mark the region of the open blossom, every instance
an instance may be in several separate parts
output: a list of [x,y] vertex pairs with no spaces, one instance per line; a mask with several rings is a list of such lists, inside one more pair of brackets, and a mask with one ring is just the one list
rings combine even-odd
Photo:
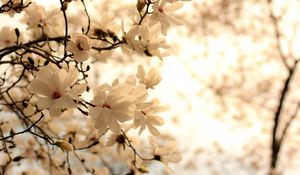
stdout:
[[141,37],[140,37],[143,41],[142,45],[143,47],[143,52],[148,56],[156,56],[160,58],[162,61],[162,57],[166,56],[168,55],[166,51],[165,50],[171,47],[167,44],[167,43],[164,37],[161,37],[159,34],[159,25],[152,25],[150,28],[148,24],[143,24],[141,27]]
[[[13,28],[11,28],[6,26],[2,28],[0,32],[1,33],[0,42],[0,48],[5,47],[11,46],[16,44],[17,40],[17,37]],[[19,40],[23,38],[21,37],[23,36],[19,37]]]
[[[58,33],[58,28],[61,27],[58,18],[57,18],[60,13],[60,11],[58,10],[54,10],[47,12],[44,7],[33,2],[28,8],[25,8],[25,17],[21,20],[26,23],[27,23],[28,27],[32,29],[33,29],[34,35],[35,36],[39,38],[42,33],[49,35],[47,36],[51,36]],[[42,27],[43,31],[41,29]]]
[[146,73],[146,72],[143,66],[141,65],[139,65],[138,68],[137,78],[138,78],[140,83],[145,84],[147,88],[154,89],[154,85],[155,86],[161,81],[161,77],[157,70],[158,69],[152,68]]
[[[132,142],[132,138],[128,138],[130,137],[124,135],[123,133],[112,133],[108,138],[108,139],[105,145],[108,146],[112,146],[116,144],[116,150],[119,156],[120,154],[121,156],[121,152],[122,150],[125,151],[126,145],[126,137]],[[130,127],[126,127],[124,130],[124,133],[127,135],[126,133],[129,131]]]
[[125,40],[125,44],[122,45],[121,48],[123,52],[130,55],[131,54],[134,52],[139,53],[143,53],[142,41],[139,39],[138,38],[138,34],[140,33],[140,29],[139,26],[133,26],[127,33],[123,31],[124,34],[123,39]]
[[134,122],[131,126],[135,128],[140,128],[139,134],[140,133],[142,133],[147,127],[151,134],[155,135],[159,135],[159,131],[156,127],[164,124],[164,120],[159,116],[158,117],[158,113],[162,112],[166,109],[165,108],[159,105],[159,100],[155,99],[151,101],[147,101],[148,94],[147,89],[145,84],[136,84],[136,79],[133,77],[129,77],[126,81],[127,86],[126,91],[128,98],[130,98],[135,107],[134,110],[133,114],[134,118]]
[[139,103],[145,102],[147,100],[148,94],[146,86],[143,84],[138,84],[135,77],[134,76],[130,76],[126,79],[125,83],[127,88],[124,90],[125,94],[135,105]]
[[155,160],[162,162],[165,166],[166,170],[170,171],[168,172],[172,172],[172,170],[168,167],[168,163],[176,163],[182,160],[182,156],[178,153],[176,152],[177,150],[177,144],[175,141],[171,141],[167,143],[164,145],[159,145],[155,137],[149,137],[149,141],[151,146],[152,146],[153,151],[154,159]]
[[0,43],[0,47],[5,47],[14,45],[16,42],[17,38],[13,30],[9,27],[6,26],[2,28],[1,31]]
[[68,51],[74,54],[74,59],[79,62],[81,62],[85,61],[89,58],[89,54],[91,47],[91,42],[89,38],[85,35],[77,33],[73,33],[75,34],[71,34],[71,40],[68,42],[67,47],[67,51]]
[[135,106],[137,106],[135,112],[134,116],[134,120],[133,127],[137,128],[140,127],[140,129],[139,133],[140,133],[147,128],[145,127],[147,127],[150,133],[156,136],[160,134],[158,130],[155,126],[160,126],[164,124],[164,120],[159,116],[158,117],[158,113],[164,111],[165,109],[164,107],[160,106],[159,105],[159,100],[157,99],[149,103],[149,102],[140,103]]
[[49,66],[42,69],[37,73],[37,77],[31,82],[29,86],[29,90],[37,95],[37,105],[39,109],[49,109],[50,115],[53,116],[59,116],[63,109],[76,107],[74,100],[79,100],[79,96],[87,87],[83,84],[74,84],[78,78],[79,74],[77,70],[73,69],[68,72],[68,71],[64,69],[52,68]]
[[165,38],[160,36],[159,33],[159,24],[155,25],[155,24],[150,27],[147,23],[143,23],[140,27],[140,25],[133,26],[127,33],[124,32],[123,40],[124,38],[125,42],[126,43],[122,45],[121,48],[124,53],[129,54],[133,53],[133,52],[148,56],[156,56],[160,58],[160,59],[165,56],[167,56],[167,52],[165,50],[169,48],[169,46],[166,41]]
[[118,133],[120,134],[112,133],[114,134],[111,134],[106,143],[106,146],[111,146],[115,144],[117,145],[116,148],[118,155],[120,155],[122,149],[125,150],[126,139],[125,138],[122,134]]
[[171,3],[168,3],[167,0],[159,0],[155,2],[153,6],[153,13],[150,18],[155,23],[160,21],[162,33],[165,35],[167,35],[167,31],[171,23],[178,25],[181,24],[176,18],[170,15],[170,14],[179,9],[183,6],[183,3],[179,1]]
[[116,133],[120,133],[121,129],[119,122],[124,123],[132,118],[132,110],[134,106],[130,100],[124,96],[124,91],[127,88],[125,84],[119,84],[112,87],[107,84],[104,84],[95,89],[94,93],[94,97],[91,103],[96,106],[89,109],[91,115],[95,122],[95,127],[99,129],[102,134],[107,128],[107,127]]

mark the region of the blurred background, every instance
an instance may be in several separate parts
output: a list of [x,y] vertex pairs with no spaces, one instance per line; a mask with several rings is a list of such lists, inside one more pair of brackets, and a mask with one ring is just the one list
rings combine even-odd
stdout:
[[[275,116],[286,80],[289,76],[289,70],[300,55],[299,14],[300,0],[194,0],[185,3],[184,7],[176,14],[184,24],[180,26],[172,26],[167,38],[172,47],[172,53],[161,61],[156,58],[141,58],[137,55],[130,57],[118,54],[109,56],[106,63],[100,63],[94,73],[98,80],[95,84],[112,81],[115,77],[125,77],[136,72],[137,65],[142,64],[149,67],[154,66],[160,69],[163,79],[154,92],[169,109],[163,114],[166,124],[162,127],[163,133],[169,134],[177,140],[184,160],[179,163],[170,167],[179,175],[269,175],[269,171],[272,149],[272,133]],[[279,132],[284,131],[285,125],[290,121],[279,155],[277,166],[278,171],[283,175],[298,175],[300,163],[299,158],[300,130],[299,119],[297,115],[300,100],[299,81],[299,72],[296,68],[294,75],[290,80],[289,86],[283,104],[279,122]],[[97,6],[89,7],[95,14],[109,8],[112,15],[121,16],[128,12],[125,7],[131,8],[135,6],[136,0],[119,1],[115,0],[96,2]],[[7,16],[1,16],[2,25],[13,25],[17,24]],[[50,6],[56,3],[43,0],[37,1]],[[81,14],[82,9],[74,13]]]
[[[289,74],[287,67],[292,67],[294,60],[299,59],[299,1],[281,1],[247,0],[241,1],[216,0],[212,1],[194,1],[187,4],[187,9],[182,15],[185,24],[171,38],[175,40],[180,37],[180,51],[176,57],[165,59],[162,68],[164,80],[160,87],[163,92],[162,98],[171,106],[170,115],[174,123],[173,132],[179,141],[185,158],[177,168],[181,170],[182,174],[198,174],[221,175],[237,174],[241,175],[268,174],[269,165],[271,160],[271,147],[274,116],[277,110],[284,85]],[[283,131],[284,126],[291,120],[291,116],[295,115],[287,130],[285,139],[282,144],[277,165],[279,173],[287,175],[294,175],[299,174],[299,120],[295,111],[299,108],[299,73],[296,68],[294,75],[289,83],[289,87],[284,100],[279,122],[279,133]]]

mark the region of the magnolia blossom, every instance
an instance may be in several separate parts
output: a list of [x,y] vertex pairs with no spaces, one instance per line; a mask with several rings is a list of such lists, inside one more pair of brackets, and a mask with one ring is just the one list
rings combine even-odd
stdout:
[[155,126],[160,126],[164,124],[164,120],[161,117],[156,114],[165,110],[165,108],[160,106],[159,105],[159,100],[157,99],[149,103],[144,102],[144,103],[137,104],[137,107],[135,111],[134,118],[134,122],[133,126],[136,128],[140,127],[140,129],[139,133],[140,133],[147,127],[151,134],[156,135],[156,136],[160,134],[158,130],[158,129],[155,128]]
[[179,9],[183,6],[183,3],[179,1],[171,3],[166,2],[169,0],[157,0],[152,7],[153,7],[153,13],[150,18],[155,23],[160,21],[162,33],[165,35],[167,35],[167,31],[171,23],[178,25],[181,24],[179,20],[172,16],[170,14]]
[[135,107],[134,110],[134,122],[132,126],[135,128],[141,127],[139,133],[146,129],[146,126],[152,135],[159,135],[159,131],[155,128],[155,126],[159,126],[164,124],[164,123],[163,119],[159,116],[156,114],[165,110],[165,108],[161,106],[159,106],[159,100],[157,99],[153,100],[149,102],[147,100],[148,94],[147,89],[145,84],[136,84],[136,79],[135,81],[134,77],[130,77],[126,80],[127,88],[123,91],[127,91],[126,92],[127,97],[131,100]]
[[90,39],[85,35],[77,33],[73,33],[75,34],[71,34],[71,39],[68,43],[67,47],[67,51],[68,51],[74,54],[74,59],[79,62],[81,62],[86,61],[89,57],[89,53],[92,45]]
[[[59,30],[60,24],[58,18],[57,18],[61,11],[57,10],[53,10],[48,12],[47,13],[44,7],[33,2],[29,7],[25,9],[25,16],[22,20],[22,21],[27,23],[28,27],[28,28],[32,28],[33,33],[35,37],[40,37],[41,34],[44,33],[48,35],[53,35],[58,33],[58,28]],[[41,31],[40,27],[41,27],[43,31]]]
[[[128,137],[127,134],[127,133],[130,129],[130,126],[126,126],[124,130],[123,130],[124,134],[123,133],[113,133],[109,136],[107,141],[105,145],[108,146],[112,146],[116,144],[116,148],[118,156],[119,155],[121,155],[121,150],[123,150],[124,151],[126,147],[126,137],[130,140],[130,141],[132,145],[132,141],[134,141],[134,139],[130,137]],[[127,136],[124,135],[125,133],[126,135]]]
[[181,155],[176,152],[177,150],[177,144],[175,141],[171,141],[164,145],[159,145],[157,141],[154,137],[149,137],[149,142],[153,149],[153,153],[154,157],[153,159],[161,162],[165,165],[166,171],[167,169],[170,173],[171,172],[173,171],[168,167],[168,163],[176,163],[182,160],[182,159]]
[[[147,100],[148,94],[146,86],[143,84],[138,84],[135,77],[133,76],[129,76],[126,80],[124,84],[125,84],[127,88],[125,89],[124,90],[125,94],[135,105],[141,103],[145,102]],[[118,83],[119,82],[116,82],[116,86]]]
[[120,154],[122,149],[125,150],[126,139],[125,138],[122,134],[118,134],[114,133],[112,134],[111,134],[106,143],[106,146],[111,146],[115,144],[117,145],[116,149],[119,156]]
[[90,108],[90,114],[95,121],[95,127],[99,129],[101,133],[104,132],[108,126],[114,133],[120,133],[121,129],[119,122],[124,123],[132,118],[132,110],[134,106],[130,100],[124,96],[124,90],[126,90],[126,84],[119,84],[112,87],[107,84],[104,84],[95,89],[94,93],[94,97],[91,103],[96,106]]
[[73,69],[68,72],[67,70],[63,69],[52,68],[49,66],[42,69],[37,73],[37,77],[31,82],[29,86],[29,90],[37,95],[37,105],[39,109],[49,109],[50,115],[53,116],[59,116],[63,109],[76,107],[74,100],[79,100],[79,95],[86,89],[86,85],[82,84],[74,84],[78,78],[79,74],[77,70]]
[[15,45],[17,40],[17,37],[15,33],[14,29],[13,29],[9,27],[6,26],[2,28],[0,32],[1,32],[0,42],[0,46],[1,48],[4,47]]
[[141,25],[138,25],[134,26],[126,33],[124,32],[123,40],[124,38],[125,42],[126,43],[121,46],[122,51],[127,54],[132,54],[133,52],[141,54],[148,56],[156,56],[160,58],[161,60],[161,57],[167,56],[167,53],[161,51],[169,48],[169,46],[164,38],[159,36],[159,25],[154,25],[150,27],[149,26],[146,22]]
[[145,84],[147,88],[154,89],[154,85],[155,86],[161,81],[161,77],[157,70],[158,69],[152,68],[146,73],[146,72],[143,66],[141,65],[139,65],[138,68],[137,78],[138,78],[140,83]]
[[141,53],[142,55],[143,51],[142,42],[139,38],[138,40],[138,34],[140,33],[140,29],[139,26],[133,26],[127,33],[123,31],[124,36],[123,37],[124,41],[125,39],[125,44],[122,45],[121,48],[123,52],[130,55],[131,54],[134,52]]
[[162,61],[162,57],[163,57],[168,55],[166,51],[162,52],[162,50],[164,50],[170,48],[165,39],[159,35],[159,25],[153,25],[150,27],[146,24],[145,24],[141,26],[141,32],[140,30],[141,35],[140,35],[143,42],[142,45],[143,49],[143,53],[148,56],[155,56],[159,57]]

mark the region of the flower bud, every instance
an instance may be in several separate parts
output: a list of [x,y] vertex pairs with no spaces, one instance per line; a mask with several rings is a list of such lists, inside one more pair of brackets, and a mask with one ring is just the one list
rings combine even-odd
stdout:
[[63,2],[62,6],[61,7],[61,11],[66,11],[68,7],[68,3],[67,2]]
[[144,0],[137,0],[137,2],[136,7],[139,12],[141,12],[145,6],[146,4]]
[[64,140],[57,140],[54,144],[62,149],[62,150],[67,151],[73,151],[74,149],[72,145],[72,144],[69,143]]

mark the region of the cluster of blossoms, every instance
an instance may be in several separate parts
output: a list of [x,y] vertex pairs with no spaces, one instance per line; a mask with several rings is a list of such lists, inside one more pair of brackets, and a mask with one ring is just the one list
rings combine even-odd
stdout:
[[[3,109],[17,114],[14,119],[21,124],[14,128],[11,121],[3,121],[0,117],[0,139],[5,147],[0,149],[6,157],[4,163],[1,164],[3,173],[12,167],[13,162],[22,162],[31,157],[35,159],[42,160],[39,165],[55,174],[60,174],[84,171],[91,174],[107,174],[114,173],[114,168],[110,166],[121,159],[123,163],[128,164],[129,174],[142,174],[148,172],[146,165],[154,161],[161,161],[169,171],[168,162],[177,163],[181,158],[177,151],[176,143],[172,141],[162,145],[155,140],[160,138],[159,126],[165,124],[162,114],[166,109],[160,102],[159,98],[150,98],[152,92],[161,81],[161,76],[157,69],[153,67],[147,70],[141,65],[137,66],[136,76],[130,75],[123,81],[116,79],[110,84],[105,83],[93,86],[90,78],[92,70],[99,73],[94,63],[98,61],[98,57],[113,58],[113,51],[120,47],[124,54],[130,56],[135,53],[147,57],[157,57],[161,59],[168,54],[169,45],[166,40],[167,32],[171,24],[177,25],[181,23],[173,16],[174,12],[183,6],[183,2],[174,0],[137,0],[135,15],[128,31],[125,31],[125,22],[119,25],[108,22],[100,22],[90,16],[85,0],[77,1],[68,0],[60,1],[59,7],[49,10],[35,2],[19,0],[3,0],[0,12],[7,13],[13,17],[15,13],[23,14],[21,21],[27,26],[27,33],[16,28],[3,27],[1,31],[0,44],[0,66],[5,66],[11,70],[1,75],[0,96],[0,102],[6,105]],[[18,142],[14,142],[15,136],[24,134],[28,132],[33,135],[26,136],[32,145],[40,145],[33,148],[33,155],[12,155],[10,149],[31,149],[30,146],[19,147]],[[71,7],[76,5],[83,8],[88,21],[87,27],[79,22],[82,20],[74,20],[70,14]],[[49,156],[51,151],[50,146],[55,146],[63,150],[51,152],[55,156]],[[85,163],[94,161],[94,154],[100,157],[95,164]],[[79,160],[81,166],[75,166],[74,161],[70,161],[71,158]],[[149,134],[149,144],[141,138]],[[117,155],[113,154],[113,144],[117,149]],[[110,157],[111,165],[105,160],[108,154]]]

